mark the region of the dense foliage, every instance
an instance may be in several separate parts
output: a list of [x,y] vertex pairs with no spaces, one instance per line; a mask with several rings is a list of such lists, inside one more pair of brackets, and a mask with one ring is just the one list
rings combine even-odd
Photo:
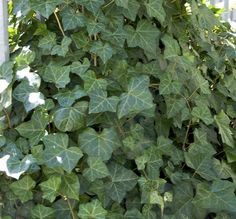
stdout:
[[119,219],[123,218],[144,219],[200,219],[209,218],[224,219],[236,218],[236,198],[235,194],[236,178],[236,149],[235,145],[236,103],[235,37],[229,32],[230,27],[220,21],[214,14],[219,12],[215,9],[211,10],[196,0],[16,0],[9,4],[10,14],[10,32],[11,60],[0,67],[0,91],[1,95],[0,140],[1,173],[0,178],[0,217],[6,219],[76,219]]

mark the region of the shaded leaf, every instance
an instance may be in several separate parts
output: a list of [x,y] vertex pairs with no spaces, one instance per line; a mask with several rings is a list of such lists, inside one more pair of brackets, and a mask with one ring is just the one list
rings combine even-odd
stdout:
[[110,182],[108,182],[105,188],[107,193],[111,199],[120,203],[123,199],[128,191],[132,190],[136,184],[137,182],[137,175],[132,171],[116,163],[110,163],[108,166],[108,167],[110,174]]
[[94,129],[90,128],[88,128],[82,132],[79,136],[78,142],[83,152],[84,152],[90,156],[97,157],[101,158],[102,161],[107,160],[109,160],[112,154],[113,150],[119,147],[119,139],[115,130],[113,129],[109,129],[105,128],[99,135]]
[[35,187],[36,183],[30,176],[24,176],[23,178],[18,181],[12,183],[10,186],[11,189],[14,193],[22,202],[26,202],[32,199],[33,199],[33,194],[31,190]]

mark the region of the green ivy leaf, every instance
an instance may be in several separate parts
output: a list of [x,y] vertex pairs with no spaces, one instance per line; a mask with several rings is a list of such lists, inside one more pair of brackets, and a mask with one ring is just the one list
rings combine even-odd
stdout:
[[[77,175],[73,173],[69,173],[71,174],[65,174],[62,179],[61,185],[59,190],[60,194],[62,194],[67,198],[78,200],[79,200],[79,196],[80,186],[79,179]],[[80,154],[79,156],[81,156]]]
[[115,0],[116,5],[124,8],[128,9],[128,6],[129,0]]
[[160,83],[159,88],[161,96],[162,95],[171,94],[173,94],[171,93],[176,94],[180,93],[181,88],[182,86],[181,82],[180,82],[173,78],[172,77],[170,73],[165,73],[160,79]]
[[32,219],[51,219],[55,218],[55,211],[54,209],[49,207],[45,207],[44,205],[39,204],[37,205],[32,209],[31,214]]
[[[122,12],[124,15],[126,17],[132,20],[133,21],[135,21],[137,15],[139,10],[140,6],[139,2],[135,0],[128,0],[128,4],[127,8],[123,8]],[[126,2],[125,2],[126,0],[124,0],[122,5],[126,4]]]
[[35,187],[36,184],[34,180],[29,176],[24,176],[23,178],[18,181],[14,182],[10,184],[10,187],[13,192],[22,202],[26,202],[32,199],[33,199],[33,194],[31,190]]
[[93,91],[100,90],[98,89],[105,90],[106,90],[107,84],[108,84],[106,80],[101,78],[97,79],[96,75],[94,71],[89,71],[85,73],[80,75],[84,82],[84,87],[85,91],[89,93]]
[[82,5],[86,7],[86,9],[90,11],[94,14],[96,14],[98,11],[100,7],[100,6],[104,4],[104,0],[76,0],[77,3]]
[[177,41],[178,40],[175,40],[172,36],[165,34],[161,39],[165,46],[164,55],[166,59],[169,59],[179,56],[181,51],[180,52],[180,47]]
[[87,94],[79,85],[77,85],[71,90],[67,90],[59,92],[55,95],[52,97],[55,98],[62,107],[69,107],[77,100],[88,95]]
[[91,91],[89,95],[90,99],[89,108],[89,113],[99,113],[108,111],[111,112],[116,112],[117,105],[119,101],[119,98],[115,96],[109,97],[107,97],[107,92],[103,90],[99,89],[92,92]]
[[54,83],[57,88],[64,88],[70,81],[69,72],[70,74],[70,66],[63,66],[53,65],[48,65],[42,75],[43,79],[45,82]]
[[58,195],[58,191],[61,184],[61,177],[57,176],[51,176],[48,180],[41,183],[40,182],[40,187],[43,193],[43,198],[49,200],[47,201],[53,202],[56,198]]
[[214,119],[219,129],[219,132],[221,136],[223,143],[224,143],[231,147],[234,147],[235,144],[233,138],[232,133],[229,126],[230,122],[230,120],[226,114],[225,114],[223,110],[220,113],[214,116]]
[[100,158],[94,157],[88,157],[87,164],[88,162],[89,168],[85,169],[83,173],[83,176],[87,178],[89,181],[93,182],[94,180],[103,178],[108,176],[109,174],[108,168],[107,168],[105,164]]
[[102,60],[104,64],[112,57],[113,51],[111,46],[107,43],[104,44],[100,41],[96,42],[94,42],[90,50],[90,52],[91,52],[99,56]]
[[139,47],[148,52],[149,53],[156,54],[157,51],[156,50],[157,40],[160,34],[160,31],[148,21],[146,20],[140,20],[137,25],[136,29],[135,29],[131,26],[126,26],[127,36],[127,42],[129,47]]
[[99,33],[103,30],[105,29],[105,25],[103,23],[96,20],[93,19],[95,18],[88,18],[86,22],[86,28],[89,35],[90,36],[95,35]]
[[65,9],[60,13],[62,17],[62,23],[65,31],[66,30],[70,30],[74,29],[78,27],[83,27],[85,24],[85,19],[84,15],[80,12],[76,11],[72,8],[70,7],[68,7]]
[[115,201],[120,203],[123,199],[128,191],[132,190],[136,184],[137,182],[137,175],[132,171],[128,169],[127,169],[120,165],[116,163],[110,163],[108,166],[108,167],[110,174],[110,182],[108,182],[105,188],[106,188],[106,191],[110,198]]
[[69,138],[67,134],[61,133],[58,133],[54,134],[50,134],[46,136],[43,138],[43,142],[45,146],[45,149],[43,153],[43,161],[48,167],[52,168],[59,167],[63,168],[66,172],[71,172],[73,169],[77,164],[79,160],[83,155],[81,151],[78,147],[68,147],[69,143]]
[[167,107],[167,117],[170,118],[175,117],[182,109],[186,107],[186,103],[184,99],[182,98],[178,98],[170,96],[166,96],[165,99],[165,100]]
[[37,0],[29,0],[31,9],[36,11],[38,12],[43,16],[47,18],[49,18],[49,17],[54,11],[57,5],[61,4],[62,2],[63,4],[63,0],[46,0],[42,2],[43,1]]
[[44,37],[39,40],[39,45],[38,43],[39,48],[44,49],[42,50],[50,51],[53,47],[54,46],[56,45],[56,34],[52,32],[47,32],[47,33]]
[[23,123],[16,127],[16,129],[20,134],[22,136],[29,139],[29,142],[32,146],[38,144],[38,143],[42,138],[42,137],[46,135],[46,131],[45,129],[49,121],[49,119],[48,114],[39,111],[35,111],[30,121]]
[[129,81],[128,89],[127,93],[123,93],[120,98],[120,102],[118,106],[118,118],[121,118],[132,113],[138,113],[144,110],[152,108],[153,104],[153,98],[148,88],[149,86],[149,78],[146,76],[138,76],[140,77],[135,77],[131,78],[130,83]]
[[82,132],[79,136],[78,142],[83,152],[84,152],[90,156],[102,158],[100,159],[103,161],[109,160],[112,154],[113,150],[119,147],[119,140],[116,131],[113,129],[109,129],[105,128],[99,135],[94,129],[90,128],[88,128]]
[[84,204],[80,204],[79,209],[78,216],[82,219],[105,219],[107,214],[107,212],[102,206],[101,202],[96,199],[88,203]]
[[52,48],[51,55],[56,55],[60,56],[65,57],[66,53],[67,54],[69,50],[69,45],[71,44],[72,40],[68,37],[65,36],[62,41],[61,44],[62,45],[56,45]]
[[164,23],[166,16],[165,10],[164,9],[162,5],[163,5],[163,0],[159,1],[153,0],[149,0],[147,4],[146,2],[145,4],[147,11],[147,12],[150,17],[154,17],[155,18],[162,24]]
[[74,131],[84,127],[85,123],[85,118],[88,107],[88,103],[84,101],[80,101],[82,102],[78,102],[74,105],[69,107],[59,108],[54,114],[53,121],[55,125],[59,130],[63,132],[70,131]]
[[204,105],[200,105],[198,106],[193,108],[192,112],[191,112],[193,116],[197,118],[202,120],[206,125],[209,125],[213,123],[213,121],[214,121],[210,111],[208,107]]
[[0,94],[4,92],[10,84],[12,82],[13,76],[13,69],[14,63],[12,62],[7,62],[3,63],[0,67],[0,82],[1,86],[0,90]]
[[236,197],[234,193],[234,188],[235,190],[234,184],[228,181],[218,180],[217,181],[213,181],[211,185],[209,186],[208,184],[200,183],[197,186],[197,190],[196,195],[193,201],[194,205],[201,208],[207,209],[211,211],[217,212],[224,211],[232,212],[236,212],[235,206],[236,204]]
[[81,75],[82,75],[89,69],[90,65],[90,61],[86,58],[84,58],[83,61],[83,63],[82,63],[78,61],[72,63],[71,66],[71,72],[76,74],[80,76]]

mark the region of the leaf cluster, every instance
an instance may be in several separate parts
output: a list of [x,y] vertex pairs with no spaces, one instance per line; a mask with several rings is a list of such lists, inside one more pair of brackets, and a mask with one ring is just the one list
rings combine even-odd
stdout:
[[235,37],[231,32],[229,25],[220,21],[206,5],[196,0],[23,0],[11,0],[9,4],[11,30],[10,34],[11,60],[0,66],[0,204],[1,218],[40,219],[118,219],[122,218],[145,219],[175,219],[236,218],[236,199],[235,192],[236,182],[235,167],[236,155],[236,62]]

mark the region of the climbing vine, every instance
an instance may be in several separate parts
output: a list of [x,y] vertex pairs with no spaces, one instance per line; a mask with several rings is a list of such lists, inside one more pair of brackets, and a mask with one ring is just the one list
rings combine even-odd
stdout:
[[11,55],[10,60],[0,66],[0,134],[0,216],[4,219],[54,219],[118,219],[122,218],[145,219],[175,219],[236,218],[235,173],[236,149],[235,145],[236,123],[236,62],[235,37],[231,32],[229,24],[220,21],[217,8],[210,10],[204,3],[195,0],[27,0],[9,0],[10,24],[9,28]]

